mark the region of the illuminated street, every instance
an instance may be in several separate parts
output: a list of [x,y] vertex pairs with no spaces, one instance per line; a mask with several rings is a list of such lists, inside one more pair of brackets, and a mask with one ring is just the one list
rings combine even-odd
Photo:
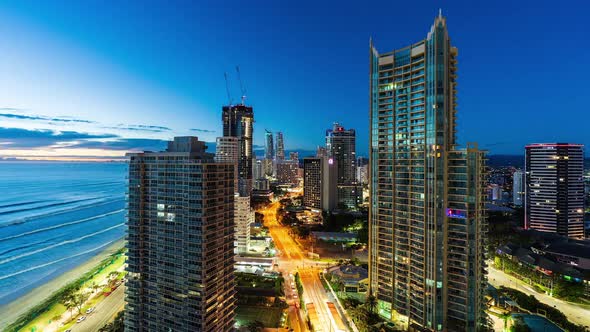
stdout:
[[[335,327],[344,325],[342,318],[337,313],[337,311],[332,310],[336,317],[332,316],[327,303],[332,301],[327,296],[326,292],[319,277],[320,268],[312,261],[305,258],[304,254],[289,234],[288,229],[280,225],[277,219],[277,212],[280,206],[280,202],[273,202],[263,210],[257,211],[264,214],[264,223],[269,229],[270,234],[274,241],[276,247],[279,251],[279,270],[283,272],[288,279],[286,284],[290,284],[290,280],[287,276],[291,273],[299,272],[304,290],[303,296],[305,303],[313,303],[318,317],[313,316],[311,322],[314,327],[315,331],[343,331]],[[297,299],[291,299],[290,304],[298,303]],[[300,319],[302,322],[306,319]]]
[[488,270],[488,282],[495,287],[505,286],[506,287],[513,288],[528,295],[532,295],[538,299],[541,302],[559,309],[571,322],[586,326],[590,326],[590,319],[588,316],[590,306],[566,302],[555,298],[548,295],[539,293],[533,290],[531,286],[489,265]]

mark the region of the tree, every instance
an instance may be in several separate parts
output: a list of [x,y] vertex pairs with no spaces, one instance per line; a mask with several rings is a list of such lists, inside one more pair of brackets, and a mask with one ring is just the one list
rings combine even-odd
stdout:
[[82,312],[82,307],[83,305],[89,297],[89,296],[90,295],[85,292],[81,291],[74,294],[73,299],[74,306],[77,307],[79,314],[83,313]]
[[63,292],[63,294],[60,300],[60,303],[65,306],[67,310],[70,311],[70,315],[73,315],[72,314],[71,310],[76,307],[76,300],[75,302],[76,293],[79,289],[79,287],[77,286],[70,286],[66,288],[65,288]]
[[365,304],[371,314],[374,314],[378,303],[376,298],[371,291],[367,297]]

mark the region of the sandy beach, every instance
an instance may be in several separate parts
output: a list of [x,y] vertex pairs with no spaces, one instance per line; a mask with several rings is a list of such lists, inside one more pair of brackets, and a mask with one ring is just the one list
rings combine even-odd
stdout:
[[66,284],[75,280],[90,270],[97,265],[103,260],[124,246],[124,239],[122,238],[114,243],[106,249],[79,266],[68,271],[45,284],[34,289],[28,293],[16,300],[0,307],[0,330],[7,326],[28,310],[41,302]]

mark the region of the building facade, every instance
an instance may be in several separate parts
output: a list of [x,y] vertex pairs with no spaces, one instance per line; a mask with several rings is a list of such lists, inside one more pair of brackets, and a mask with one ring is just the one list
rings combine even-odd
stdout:
[[523,206],[524,202],[525,192],[525,174],[522,170],[518,170],[513,173],[513,206]]
[[277,162],[285,160],[285,155],[284,142],[283,133],[281,132],[277,132],[276,135],[276,148],[275,152],[276,154],[275,159]]
[[486,322],[482,287],[486,281],[484,262],[484,248],[487,225],[483,208],[485,197],[483,166],[485,156],[473,145],[462,151],[456,148],[456,93],[457,49],[451,45],[445,18],[439,14],[425,39],[404,48],[380,54],[371,42],[369,54],[370,62],[370,158],[369,261],[370,290],[378,298],[378,311],[380,315],[412,331],[476,331]]
[[237,137],[239,141],[238,177],[239,185],[238,192],[244,196],[249,196],[252,189],[252,175],[253,177],[252,161],[254,156],[253,149],[253,125],[254,121],[253,108],[242,104],[243,105],[237,105],[223,106],[222,111],[223,133],[223,137]]
[[356,176],[356,138],[354,129],[346,129],[338,123],[334,123],[333,128],[326,131],[326,146],[327,156],[333,159],[337,165],[337,195],[338,205],[343,208],[350,209],[355,209],[359,203],[359,195],[362,195],[361,190],[357,185]]
[[235,199],[234,215],[235,225],[235,230],[234,234],[235,244],[235,254],[244,254],[249,252],[250,246],[250,231],[251,225],[255,220],[255,212],[251,209],[250,202],[250,196],[241,196],[236,192]]
[[274,158],[274,145],[273,134],[270,130],[265,130],[265,159],[269,160],[273,160]]
[[585,238],[584,229],[584,185],[583,172],[584,162],[583,145],[563,143],[547,143],[543,144],[533,144],[526,146],[526,164],[525,225],[526,229],[532,228],[540,231],[556,233],[566,236],[579,239]]
[[195,137],[176,137],[165,152],[129,153],[128,219],[126,304],[124,316],[125,331],[233,331],[235,311],[235,283],[233,271],[234,255],[234,163],[214,163],[213,155],[205,152],[206,145]]
[[303,179],[304,183],[303,206],[311,210],[324,211],[330,211],[336,208],[337,201],[336,197],[337,179],[337,171],[335,163],[332,159],[321,157],[308,157],[303,159]]
[[294,185],[298,184],[300,179],[298,175],[299,166],[297,162],[288,160],[290,161],[277,161],[276,166],[277,172],[277,180],[279,184],[290,184]]
[[[242,195],[238,192],[235,193],[234,215],[235,233],[234,231],[235,241],[235,253],[240,254],[248,253],[250,241],[250,225],[254,220],[255,213],[250,206],[250,195]],[[239,139],[236,137],[217,137],[216,144],[215,162],[230,163],[235,165],[237,169],[240,158],[239,151]],[[235,175],[235,189],[239,188],[238,174],[236,170]]]

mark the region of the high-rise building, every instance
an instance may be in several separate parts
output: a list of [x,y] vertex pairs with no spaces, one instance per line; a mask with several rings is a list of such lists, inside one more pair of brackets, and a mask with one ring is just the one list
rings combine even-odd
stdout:
[[485,190],[484,183],[484,154],[471,144],[466,150],[456,150],[456,91],[457,49],[450,44],[445,18],[439,14],[426,38],[401,49],[380,54],[370,42],[370,157],[369,264],[370,290],[378,299],[377,309],[380,315],[397,323],[403,322],[404,328],[416,331],[475,331],[486,322],[483,296],[486,285],[485,268],[485,237],[487,224],[484,213]]
[[279,184],[298,184],[299,182],[298,171],[299,167],[298,162],[290,161],[279,161],[276,163],[277,175],[277,180]]
[[298,152],[294,151],[295,152],[290,152],[289,154],[289,158],[290,160],[299,162],[299,156]]
[[207,146],[195,137],[176,137],[165,152],[129,153],[129,159],[127,268],[125,323],[125,331],[233,331],[235,311],[234,248],[234,163],[214,163],[213,155],[205,152]]
[[326,147],[320,146],[318,146],[316,152],[316,157],[328,157],[328,153]]
[[265,178],[264,161],[264,160],[254,158],[253,161],[253,179],[255,180],[263,178]]
[[277,132],[276,135],[276,149],[275,151],[276,155],[275,160],[277,161],[281,161],[285,160],[285,155],[284,144],[283,133],[281,132]]
[[236,192],[235,199],[234,215],[235,225],[234,237],[235,239],[235,254],[244,254],[249,252],[250,246],[250,229],[251,225],[255,220],[255,212],[251,209],[250,202],[250,196],[241,196]]
[[361,189],[358,187],[356,179],[356,138],[354,129],[346,129],[338,123],[334,123],[333,128],[326,131],[326,149],[329,158],[333,158],[336,163],[338,168],[337,175],[337,195],[338,205],[350,209],[354,209],[358,206],[361,193]]
[[214,160],[219,163],[231,163],[236,166],[235,171],[235,189],[239,188],[238,173],[237,168],[239,160],[239,139],[236,137],[229,137],[217,137],[216,142],[216,148]]
[[253,151],[253,124],[254,120],[253,115],[253,107],[243,105],[237,105],[223,106],[222,112],[223,132],[223,137],[237,137],[239,141],[239,151],[238,174],[239,187],[238,192],[243,196],[249,196],[252,189],[252,161],[254,156]]
[[307,208],[314,210],[332,211],[336,206],[337,200],[336,198],[337,174],[336,164],[333,159],[325,157],[308,157],[303,159],[303,174],[304,184],[303,205]]
[[556,233],[569,237],[582,239],[585,237],[584,230],[584,187],[583,170],[584,164],[583,145],[563,143],[548,143],[544,144],[533,144],[526,146],[526,153],[525,166],[526,170],[525,219],[525,229],[531,228],[540,231]]
[[[241,195],[236,191],[234,208],[235,240],[235,252],[239,254],[248,253],[250,242],[250,224],[254,221],[255,213],[250,207],[250,195]],[[239,139],[236,137],[231,137],[218,137],[216,146],[215,161],[217,162],[234,164],[237,170],[238,164],[240,158],[239,151]],[[237,171],[235,173],[235,188],[239,188],[238,181]]]
[[271,131],[265,130],[265,159],[269,160],[273,160],[274,156],[274,151],[273,134]]
[[525,173],[521,170],[516,170],[513,174],[513,206],[523,206],[524,201],[525,189]]
[[368,166],[366,163],[365,165],[359,166],[357,166],[356,175],[357,183],[361,185],[367,184],[368,182]]

